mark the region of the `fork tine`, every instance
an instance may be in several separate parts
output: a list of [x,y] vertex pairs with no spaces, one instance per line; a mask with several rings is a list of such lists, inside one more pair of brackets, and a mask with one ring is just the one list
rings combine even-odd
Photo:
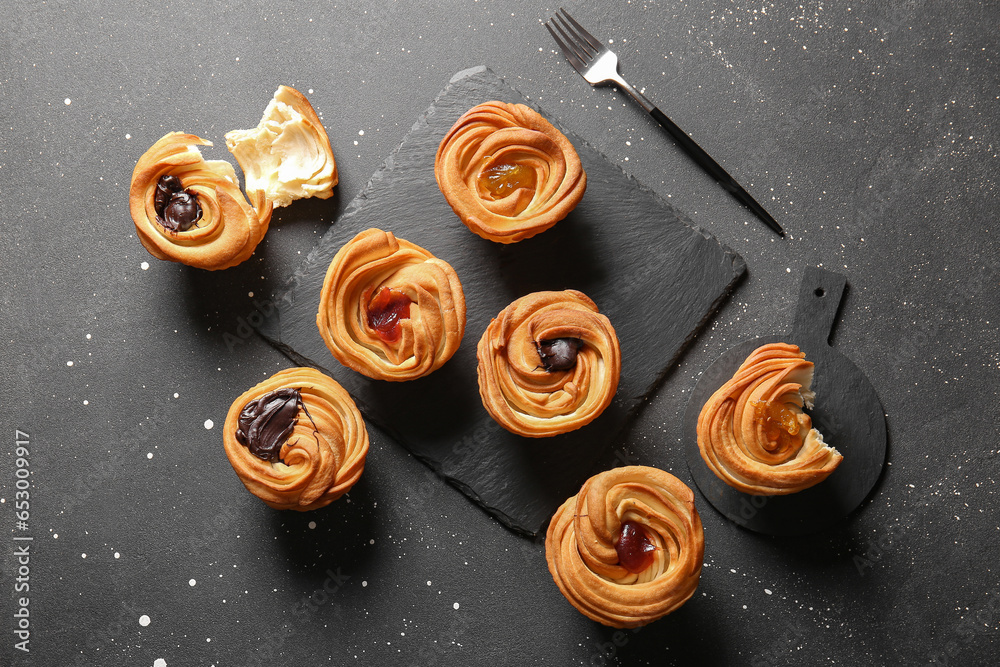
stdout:
[[600,51],[604,46],[602,42],[596,38],[590,33],[567,12],[564,8],[559,8],[563,18],[574,27],[577,35],[585,41],[594,51]]
[[581,63],[584,66],[588,65],[595,55],[588,47],[588,45],[580,40],[573,31],[556,20],[553,20],[553,24],[562,37],[565,43]]
[[582,75],[587,66],[577,56],[574,49],[564,42],[547,21],[545,26],[552,36],[572,66]]

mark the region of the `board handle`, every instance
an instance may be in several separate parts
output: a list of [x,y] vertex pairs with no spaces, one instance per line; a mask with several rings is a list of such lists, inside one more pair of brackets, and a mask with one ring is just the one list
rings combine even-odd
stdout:
[[846,285],[846,276],[819,267],[807,267],[802,279],[793,327],[793,339],[821,342],[829,346],[829,341]]

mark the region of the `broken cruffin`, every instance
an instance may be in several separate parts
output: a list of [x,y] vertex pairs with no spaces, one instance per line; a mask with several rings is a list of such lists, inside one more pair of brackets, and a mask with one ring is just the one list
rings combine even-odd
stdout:
[[810,388],[813,374],[813,365],[795,344],[771,343],[757,348],[741,365],[734,376],[712,395],[700,411],[697,427],[697,439],[700,452],[708,468],[728,485],[744,493],[763,496],[784,495],[798,492],[822,482],[838,467],[843,457],[837,450],[827,445],[802,407],[811,407],[814,395]]
[[248,197],[242,193],[234,167],[224,160],[205,160],[198,146],[213,146],[212,142],[193,134],[170,132],[153,144],[138,160],[132,176],[129,195],[130,212],[141,244],[155,257],[209,270],[227,269],[249,259],[266,233],[274,206],[285,206],[295,199],[307,197],[329,198],[337,181],[336,167],[325,130],[306,98],[293,89],[282,85],[275,93],[257,129],[228,133],[227,142],[245,173]]
[[[271,213],[271,206],[265,200],[259,210],[251,206],[241,192],[234,168],[230,163],[219,160],[206,161],[197,146],[212,146],[211,142],[195,135],[172,132],[163,137],[141,156],[134,170],[130,190],[130,210],[140,242],[155,257],[209,270],[225,269],[240,263],[249,258],[267,230]],[[193,196],[200,213],[188,228],[170,229],[165,220],[165,207],[159,204],[157,194],[170,176],[176,178],[185,191]]]
[[262,198],[270,200],[276,208],[287,206],[294,200],[311,197],[325,199],[332,196],[334,186],[338,183],[338,172],[328,137],[319,118],[306,98],[298,91],[287,86],[279,86],[257,127],[249,130],[234,130],[226,134],[226,146],[236,158],[245,175],[247,192],[254,204]]

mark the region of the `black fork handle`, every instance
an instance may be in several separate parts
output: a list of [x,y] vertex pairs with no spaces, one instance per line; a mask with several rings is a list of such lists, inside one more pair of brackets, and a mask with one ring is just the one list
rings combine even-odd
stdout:
[[703,169],[716,179],[718,183],[780,236],[784,236],[784,231],[774,218],[730,175],[703,149],[686,133],[655,106],[651,105],[647,110],[650,114],[674,139],[689,156]]

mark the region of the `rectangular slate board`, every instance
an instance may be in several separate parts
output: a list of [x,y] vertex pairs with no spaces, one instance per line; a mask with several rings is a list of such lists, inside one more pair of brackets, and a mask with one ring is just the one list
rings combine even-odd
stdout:
[[[589,180],[586,193],[576,209],[552,229],[518,244],[504,245],[483,240],[468,230],[448,206],[434,179],[434,158],[440,141],[461,114],[476,104],[492,100],[529,103],[487,68],[479,67],[458,73],[290,279],[276,316],[260,330],[263,336],[296,363],[317,367],[338,380],[352,394],[365,417],[509,528],[530,537],[537,534],[563,500],[576,493],[603,454],[607,452],[686,346],[746,270],[741,257],[683,218],[660,197],[631,178],[540,109],[576,146]],[[341,366],[324,346],[315,321],[325,270],[340,247],[358,233],[373,226],[419,245],[453,265],[461,280],[467,303],[467,327],[460,349],[446,365],[428,377],[405,383],[376,382]],[[482,406],[478,392],[476,346],[489,321],[513,300],[534,291],[576,288],[591,297],[617,330],[622,349],[622,375],[614,402],[597,420],[577,431],[546,439],[527,439],[509,433],[494,422]]]

